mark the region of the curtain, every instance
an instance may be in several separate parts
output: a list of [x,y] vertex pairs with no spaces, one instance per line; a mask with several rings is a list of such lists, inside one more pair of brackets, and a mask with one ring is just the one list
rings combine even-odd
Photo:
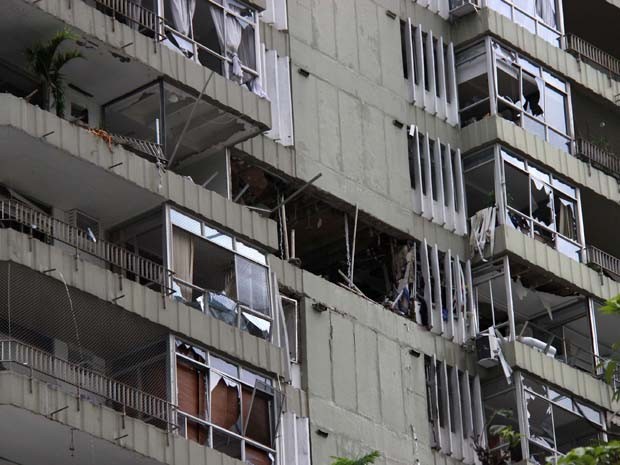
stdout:
[[555,5],[555,0],[536,0],[536,13],[539,18],[542,19],[544,23],[556,29],[557,29],[557,25]]
[[196,7],[196,0],[170,0],[170,6],[172,17],[172,21],[176,30],[185,36],[189,36]]
[[575,228],[575,222],[574,207],[573,202],[559,198],[560,204],[559,209],[558,232],[566,237],[574,240],[576,239]]
[[[173,270],[178,278],[189,283],[193,283],[193,267],[195,248],[194,239],[191,234],[178,228],[173,228]],[[181,296],[187,301],[192,301],[192,289],[185,286],[181,286]]]
[[[224,15],[224,11],[219,7],[211,5],[210,10],[215,27],[219,42],[224,54],[232,59],[232,75],[240,81],[243,76],[241,65],[241,60],[239,56],[239,48],[241,44],[243,30],[240,21],[234,16],[228,14]],[[239,9],[232,5],[230,7],[232,11],[239,13]]]
[[236,262],[238,297],[239,302],[248,306],[253,310],[268,315],[270,312],[267,269],[261,265],[255,263],[241,257],[236,256],[235,260]]

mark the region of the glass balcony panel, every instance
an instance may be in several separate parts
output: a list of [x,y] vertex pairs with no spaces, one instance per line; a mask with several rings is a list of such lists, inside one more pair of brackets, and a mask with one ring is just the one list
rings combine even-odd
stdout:
[[548,142],[553,146],[567,153],[571,153],[571,140],[564,135],[560,134],[553,130],[554,129],[549,128],[548,133]]
[[534,19],[515,8],[514,11],[514,19],[513,17],[514,22],[522,26],[532,33],[532,34],[536,34],[536,22]]
[[527,115],[524,115],[523,122],[523,127],[529,132],[537,136],[543,140],[545,140],[545,127],[542,123],[531,117]]
[[242,457],[242,444],[241,440],[235,437],[224,432],[214,428],[213,433],[213,448],[229,456],[240,460]]

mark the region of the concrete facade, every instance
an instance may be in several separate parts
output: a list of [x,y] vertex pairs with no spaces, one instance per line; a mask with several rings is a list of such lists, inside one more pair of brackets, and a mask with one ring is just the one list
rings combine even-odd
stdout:
[[[21,267],[24,283],[0,274],[0,364],[0,410],[17,423],[38,428],[53,465],[75,458],[79,464],[94,463],[85,451],[90,447],[102,462],[189,465],[330,465],[335,457],[356,457],[377,450],[379,465],[477,465],[474,442],[492,448],[496,439],[487,427],[497,409],[510,409],[515,416],[503,419],[521,435],[511,463],[536,463],[619,429],[608,417],[618,408],[613,389],[602,377],[620,321],[598,313],[600,304],[620,292],[620,248],[609,230],[620,215],[620,159],[616,124],[620,99],[620,58],[583,39],[581,52],[567,44],[572,19],[563,14],[562,0],[541,0],[555,16],[520,11],[535,26],[516,22],[480,0],[470,10],[451,10],[448,0],[199,0],[182,15],[171,13],[171,1],[9,0],[0,10],[37,33],[28,46],[65,27],[76,35],[68,41],[91,61],[66,66],[67,116],[42,108],[40,84],[18,50],[0,44],[0,267]],[[590,409],[592,436],[568,445],[552,430],[553,441],[535,442],[536,393],[530,379]],[[94,311],[129,317],[136,327],[136,347],[110,327],[79,333],[78,320]],[[63,289],[35,308],[20,308],[19,294],[44,276]],[[15,441],[0,462],[34,465],[39,459]],[[585,416],[556,402],[574,431],[584,429]],[[487,36],[488,56],[483,67],[472,58],[471,46]],[[97,73],[102,80],[97,92],[85,91],[80,81]],[[96,109],[96,120],[71,98],[77,94]],[[32,93],[13,77],[17,71],[37,83]],[[75,309],[70,296],[92,297],[91,304]],[[560,35],[556,44],[539,31]],[[606,0],[619,14],[619,0]],[[506,0],[515,12],[519,2]]]

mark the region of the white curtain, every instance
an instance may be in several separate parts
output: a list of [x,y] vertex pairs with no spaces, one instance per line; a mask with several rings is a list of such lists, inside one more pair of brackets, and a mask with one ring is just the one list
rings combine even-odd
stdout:
[[[194,256],[195,251],[194,240],[191,233],[185,231],[175,227],[173,230],[173,270],[178,278],[189,283],[193,283],[193,278]],[[192,301],[192,289],[185,286],[181,285],[181,294],[184,299],[188,301]]]
[[538,17],[542,19],[545,24],[552,27],[557,29],[556,11],[555,4],[555,0],[536,0],[536,12]]
[[558,232],[564,236],[574,240],[576,239],[575,228],[575,222],[574,207],[573,202],[559,198],[560,203],[559,208]]
[[196,0],[170,0],[170,6],[174,27],[177,31],[186,36],[189,36],[196,7]]
[[[232,59],[232,75],[240,81],[243,76],[241,65],[241,60],[239,56],[239,48],[241,44],[243,30],[239,20],[234,16],[227,14],[226,16],[221,8],[211,5],[210,9],[220,46],[224,54]],[[231,5],[231,10],[237,13],[240,12],[235,6]]]

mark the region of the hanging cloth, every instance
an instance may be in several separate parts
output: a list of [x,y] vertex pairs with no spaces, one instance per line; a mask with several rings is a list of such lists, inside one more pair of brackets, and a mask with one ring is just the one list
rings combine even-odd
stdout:
[[[182,280],[188,283],[193,283],[193,266],[195,249],[194,246],[194,239],[190,233],[178,228],[173,228],[173,262],[175,274]],[[180,292],[183,298],[187,301],[192,301],[192,289],[185,286],[181,286]]]
[[189,37],[196,6],[196,0],[170,0],[170,7],[173,24],[175,29],[182,34]]
[[[223,9],[214,5],[210,5],[210,10],[217,34],[220,47],[224,52],[223,53],[232,60],[232,76],[236,78],[240,81],[243,76],[241,61],[238,54],[241,42],[243,29],[238,18],[230,14],[225,14]],[[239,13],[239,9],[231,4],[231,10],[236,13]]]
[[576,239],[575,228],[575,222],[574,207],[573,202],[559,198],[560,203],[559,207],[559,211],[558,232],[566,237],[574,240]]

